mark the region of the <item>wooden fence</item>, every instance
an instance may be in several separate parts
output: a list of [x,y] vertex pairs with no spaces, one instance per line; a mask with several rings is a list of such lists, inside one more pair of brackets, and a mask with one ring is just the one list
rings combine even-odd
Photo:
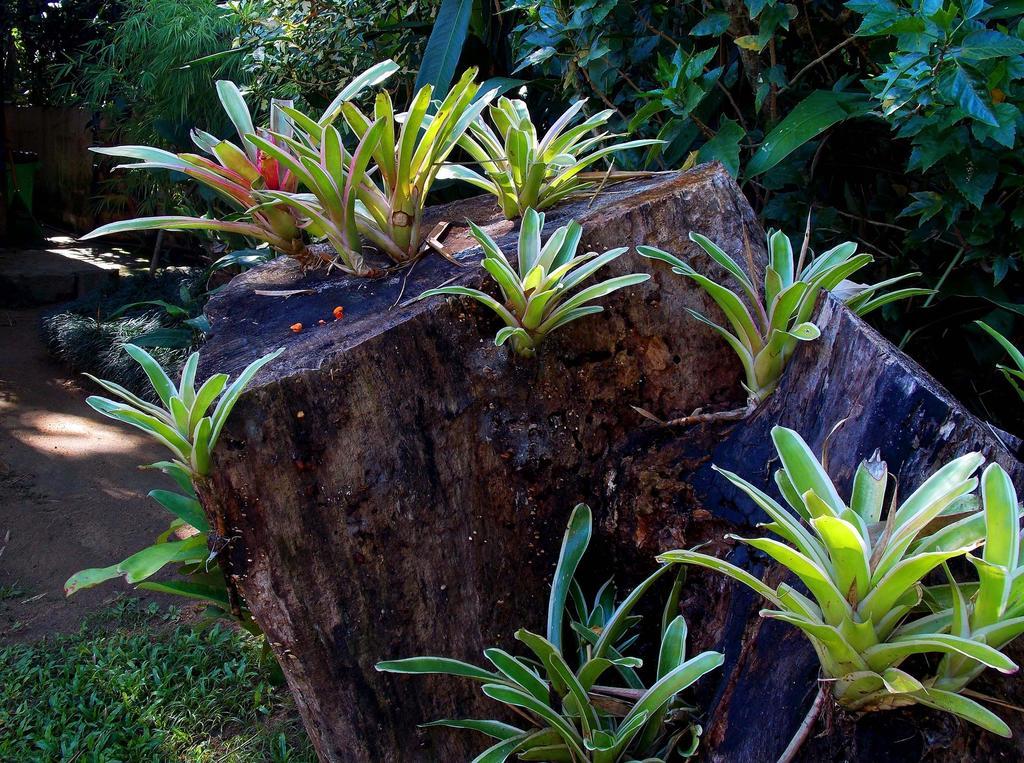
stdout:
[[95,223],[90,201],[93,184],[93,156],[87,149],[92,143],[92,131],[89,125],[91,114],[86,109],[76,108],[7,106],[5,115],[8,145],[14,151],[31,151],[39,156],[39,164],[35,176],[34,211],[38,219],[80,232],[91,229]]

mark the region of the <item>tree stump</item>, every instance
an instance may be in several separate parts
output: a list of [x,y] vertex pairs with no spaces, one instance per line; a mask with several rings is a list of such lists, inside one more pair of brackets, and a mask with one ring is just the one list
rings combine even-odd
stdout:
[[[599,581],[614,567],[623,587],[652,571],[656,552],[721,539],[725,531],[750,532],[760,517],[709,469],[714,462],[769,485],[770,425],[793,425],[816,447],[839,418],[851,416],[832,441],[830,470],[842,484],[859,459],[878,446],[903,486],[913,486],[936,464],[976,446],[1003,463],[1020,483],[1019,441],[1002,434],[1008,450],[922,371],[836,302],[823,303],[821,340],[800,349],[778,393],[747,422],[680,430],[659,429],[633,411],[634,404],[668,418],[700,406],[726,408],[742,403],[739,364],[711,330],[688,317],[685,307],[717,315],[717,309],[693,283],[630,252],[608,267],[608,276],[646,270],[654,278],[605,301],[606,310],[551,335],[534,359],[521,359],[492,344],[498,322],[476,303],[458,299],[408,300],[445,280],[480,287],[479,253],[463,222],[472,218],[513,253],[517,225],[499,218],[489,197],[434,208],[430,218],[455,224],[445,244],[464,268],[432,255],[406,271],[373,281],[316,272],[304,274],[290,261],[278,261],[241,275],[208,303],[212,331],[203,355],[203,373],[236,372],[263,353],[284,345],[285,352],[261,372],[237,406],[215,453],[213,475],[201,498],[226,539],[221,553],[278,657],[318,753],[324,761],[469,760],[485,746],[475,734],[419,729],[417,724],[442,717],[492,717],[496,709],[467,681],[378,674],[372,667],[379,660],[433,653],[478,662],[487,645],[511,646],[516,628],[542,629],[550,578],[568,513],[579,500],[591,504],[598,522],[589,573]],[[698,648],[724,647],[726,666],[703,682],[707,754],[719,760],[774,760],[797,727],[814,689],[814,655],[794,629],[757,619],[758,601],[723,579],[694,573],[682,606]],[[584,247],[597,250],[646,243],[685,255],[699,269],[720,278],[725,274],[686,238],[695,229],[737,254],[749,240],[756,268],[764,266],[763,234],[737,186],[719,166],[705,165],[685,173],[635,182],[548,213],[547,233],[572,217],[584,224]],[[917,708],[887,718],[872,737],[886,742],[960,725]],[[843,721],[807,749],[833,751],[855,738],[863,725]],[[959,727],[955,738],[1009,752],[1020,748]],[[333,321],[334,307],[344,306],[344,320]]]

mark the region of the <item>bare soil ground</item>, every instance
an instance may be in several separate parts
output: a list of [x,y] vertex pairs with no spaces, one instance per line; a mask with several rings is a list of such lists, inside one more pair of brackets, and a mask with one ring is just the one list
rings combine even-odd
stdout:
[[166,527],[171,516],[146,495],[151,488],[164,487],[162,475],[136,468],[164,457],[163,451],[140,433],[103,418],[86,405],[85,398],[92,393],[47,354],[38,334],[39,310],[0,311],[0,643],[33,640],[49,633],[75,630],[84,616],[132,588],[120,580],[64,598],[63,584],[70,575],[83,568],[107,566],[152,542]]

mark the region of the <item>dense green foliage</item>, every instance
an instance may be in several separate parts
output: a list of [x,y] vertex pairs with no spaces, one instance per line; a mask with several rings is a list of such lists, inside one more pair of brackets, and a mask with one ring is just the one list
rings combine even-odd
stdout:
[[246,633],[219,627],[201,631],[183,624],[177,612],[161,613],[154,603],[143,609],[135,599],[125,599],[87,619],[77,633],[47,638],[32,644],[16,644],[0,647],[0,756],[5,760],[186,760],[195,763],[259,761],[290,762],[315,760],[287,690],[274,684],[258,660],[258,642]]
[[246,633],[218,626],[200,631],[181,623],[177,613],[159,615],[154,604],[145,610],[130,598],[86,621],[77,633],[47,638],[34,644],[17,644],[0,647],[0,758],[7,760],[186,760],[194,763],[311,761],[315,759],[286,689],[274,685],[266,668],[260,666],[257,641]]
[[[349,80],[378,61],[391,58],[410,66],[420,58],[439,0],[405,0],[400,3],[356,2],[311,4],[304,0],[231,0],[223,4],[234,15],[235,35],[231,49],[255,97],[264,102],[274,97],[300,100],[313,109],[323,109],[336,95],[339,83]],[[400,83],[406,88],[411,86],[413,77],[405,76]]]
[[[738,179],[765,223],[788,230],[802,229],[809,209],[814,209],[814,245],[839,237],[856,241],[876,256],[873,278],[921,270],[924,284],[940,291],[923,309],[882,311],[889,333],[966,399],[980,389],[1003,390],[997,374],[989,372],[997,356],[969,319],[981,318],[1012,338],[1020,330],[1024,204],[1020,180],[1021,105],[1024,101],[1024,12],[1019,3],[994,0],[883,0],[801,3],[778,0],[637,0],[504,0],[515,26],[514,55],[535,99],[589,97],[617,111],[618,124],[667,142],[633,158],[634,166],[674,168],[692,161],[721,160]],[[1013,427],[1013,407],[996,394],[985,397],[988,416],[1000,415]]]

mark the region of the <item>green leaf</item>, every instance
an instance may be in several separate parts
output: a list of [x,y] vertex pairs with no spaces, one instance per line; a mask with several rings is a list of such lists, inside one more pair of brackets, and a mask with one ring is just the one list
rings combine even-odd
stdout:
[[218,402],[211,417],[212,423],[212,429],[209,442],[209,448],[212,452],[221,431],[238,398],[251,380],[263,366],[275,359],[284,351],[282,347],[250,363],[228,388]]
[[201,419],[206,416],[207,411],[214,401],[221,393],[226,385],[229,378],[227,374],[219,373],[211,376],[204,382],[198,391],[191,407],[189,423],[189,430],[194,432]]
[[973,118],[990,126],[997,127],[999,123],[988,102],[982,97],[980,86],[975,84],[965,69],[958,65],[953,72],[949,85],[951,95],[963,111]]
[[166,490],[153,490],[148,495],[185,522],[201,532],[208,532],[210,528],[201,504],[196,499]]
[[838,515],[846,508],[827,473],[801,436],[793,430],[776,425],[771,431],[772,438],[786,472],[797,492],[802,496],[808,491],[812,491]]
[[526,692],[506,685],[496,684],[485,684],[482,688],[482,692],[487,696],[497,701],[513,706],[522,708],[538,716],[554,728],[573,751],[582,759],[586,759],[582,739],[574,727],[546,703],[540,701]]
[[334,100],[325,110],[319,122],[320,127],[325,127],[337,117],[343,103],[353,100],[365,89],[379,84],[398,71],[400,67],[392,59],[388,59],[372,66],[352,79],[339,93]]
[[207,557],[206,539],[205,535],[200,534],[181,541],[175,541],[155,544],[131,555],[117,565],[118,571],[124,574],[126,581],[130,583],[138,583],[154,574],[167,564],[202,561]]
[[920,553],[903,560],[888,570],[884,576],[876,580],[870,592],[860,603],[858,610],[861,617],[877,623],[911,587],[919,583],[925,575],[944,561],[963,554],[962,548],[949,551]]
[[493,720],[459,719],[444,719],[421,724],[420,728],[442,727],[474,730],[500,740],[507,740],[524,733],[521,729],[499,721]]
[[124,344],[124,350],[130,356],[142,367],[154,389],[165,407],[169,407],[171,398],[177,395],[177,390],[175,385],[157,361],[146,351],[132,344]]
[[404,674],[442,674],[469,678],[490,683],[499,683],[504,680],[502,676],[488,671],[471,664],[448,658],[426,656],[379,662],[375,665],[375,669],[380,672],[388,672]]
[[473,759],[472,763],[503,763],[507,760],[509,756],[521,749],[535,734],[528,734],[524,734],[501,741],[486,750],[478,756]]
[[784,607],[775,590],[745,570],[723,560],[699,552],[684,550],[674,550],[656,556],[658,562],[670,564],[675,563],[696,565],[722,573],[745,585],[780,608]]
[[125,343],[126,347],[130,345],[138,347],[182,349],[192,347],[196,342],[193,329],[167,327],[154,329],[132,338]]
[[547,638],[560,653],[564,651],[562,643],[564,616],[568,594],[578,566],[590,542],[592,521],[591,511],[586,504],[580,503],[572,511],[564,536],[550,592],[547,617]]
[[197,580],[191,579],[163,581],[147,581],[139,584],[139,588],[160,593],[165,593],[210,602],[229,612],[231,607],[226,588],[222,576],[218,581],[212,582]]
[[687,632],[687,624],[680,614],[673,619],[666,630],[660,647],[657,674],[657,678],[661,679],[674,670],[685,661]]
[[1020,521],[1016,492],[1009,476],[999,464],[992,463],[985,470],[982,477],[981,486],[986,528],[983,558],[987,563],[1003,567],[1011,571],[1016,569],[1019,562],[1020,534]]
[[977,61],[1000,57],[1006,57],[1024,54],[1024,41],[1019,37],[1014,36],[992,29],[980,29],[967,34],[960,43],[959,58]]
[[232,123],[235,127],[245,152],[249,158],[254,163],[258,161],[258,150],[247,140],[246,136],[255,132],[255,128],[249,110],[239,89],[233,82],[226,80],[217,80],[216,89],[222,105]]
[[488,307],[498,315],[509,327],[518,328],[518,320],[502,305],[489,295],[481,291],[467,287],[455,286],[445,286],[426,290],[416,297],[415,302],[435,296],[464,296],[472,298]]
[[655,683],[638,701],[622,721],[623,727],[636,716],[645,713],[649,715],[666,702],[711,671],[721,666],[724,661],[724,655],[718,652],[706,651],[680,665]]
[[1012,734],[1008,726],[997,716],[974,700],[956,693],[930,689],[913,695],[920,703],[930,707],[952,713],[985,729],[1000,736],[1011,738]]
[[442,0],[436,14],[434,25],[422,57],[415,84],[416,91],[426,85],[433,85],[435,98],[443,98],[447,93],[457,67],[467,35],[473,7],[473,0]]
[[635,588],[621,603],[606,623],[593,650],[592,657],[597,658],[606,656],[626,629],[630,613],[643,595],[664,573],[671,569],[670,565],[665,565],[650,575]]
[[537,676],[534,672],[515,657],[500,649],[491,648],[485,650],[484,654],[495,666],[500,672],[510,680],[529,692],[542,701],[547,701],[549,694],[549,686]]
[[91,568],[80,571],[71,576],[65,583],[64,590],[66,596],[70,596],[79,590],[91,588],[121,575],[117,564],[103,568]]
[[739,164],[740,142],[745,136],[745,132],[738,122],[724,116],[720,122],[719,128],[715,135],[701,147],[698,153],[698,161],[703,162],[718,161],[723,164],[731,176],[735,178],[739,175]]
[[690,32],[691,36],[720,36],[726,32],[731,22],[730,16],[723,11],[714,11],[706,14],[694,26]]
[[616,277],[587,288],[575,294],[559,306],[558,310],[551,314],[543,324],[538,328],[538,332],[543,334],[551,330],[564,314],[594,299],[600,298],[620,289],[647,281],[652,277],[648,274],[633,274]]
[[1013,661],[994,648],[976,641],[947,634],[930,634],[918,636],[898,636],[888,643],[879,644],[865,650],[864,656],[872,670],[880,670],[887,666],[897,664],[910,655],[933,652],[964,655],[1007,674],[1015,672],[1018,668]]
[[813,92],[791,110],[775,128],[770,131],[747,165],[745,175],[749,178],[762,174],[775,166],[791,153],[832,126],[847,119],[867,114],[872,106],[866,96],[860,94],[818,90]]
[[192,445],[186,440],[171,426],[153,416],[126,405],[120,404],[98,396],[91,396],[86,399],[86,403],[95,410],[108,417],[131,425],[149,434],[170,449],[176,456],[184,461],[188,461],[191,457]]
[[812,518],[811,523],[827,547],[834,569],[834,581],[840,592],[849,600],[860,600],[866,595],[870,578],[869,561],[870,551],[864,538],[853,524],[842,519],[828,516]]

